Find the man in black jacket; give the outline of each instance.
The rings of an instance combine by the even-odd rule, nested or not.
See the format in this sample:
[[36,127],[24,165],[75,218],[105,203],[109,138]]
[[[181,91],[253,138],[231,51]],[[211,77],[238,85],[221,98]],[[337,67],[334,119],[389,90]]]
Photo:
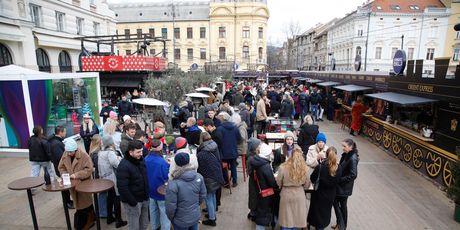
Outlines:
[[128,221],[128,229],[132,230],[139,229],[147,229],[149,222],[148,216],[149,200],[149,189],[146,169],[143,157],[142,156],[143,143],[137,140],[135,140],[129,143],[127,153],[118,166],[116,175],[117,179],[117,185],[120,196]]
[[122,119],[124,115],[131,115],[132,109],[133,111],[133,107],[131,103],[132,102],[127,101],[127,98],[124,94],[122,97],[122,100],[117,104],[119,113],[119,119]]
[[100,113],[99,116],[103,118],[103,124],[105,124],[109,116],[111,111],[113,111],[113,109],[110,105],[109,106],[107,101],[104,101],[103,105],[104,107],[102,108]]
[[[66,128],[62,126],[59,125],[55,127],[54,135],[50,136],[48,140],[50,148],[51,154],[51,160],[54,166],[55,171],[57,176],[61,176],[58,169],[59,163],[65,150],[65,146],[63,142],[63,141],[66,136]],[[67,207],[71,209],[75,208],[74,207],[73,202],[70,198],[70,193],[67,189],[67,191],[63,191],[64,198],[66,202]]]

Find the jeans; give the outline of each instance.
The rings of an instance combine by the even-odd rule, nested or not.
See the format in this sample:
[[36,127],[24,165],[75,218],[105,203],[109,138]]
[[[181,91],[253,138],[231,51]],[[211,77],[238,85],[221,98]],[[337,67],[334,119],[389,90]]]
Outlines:
[[165,205],[165,201],[163,200],[157,200],[150,198],[149,206],[150,208],[150,220],[152,228],[152,230],[156,230],[157,229],[161,226],[161,230],[170,230],[171,223],[166,214]]
[[312,103],[311,107],[311,111],[312,117],[314,120],[315,121],[317,121],[318,117],[318,104],[314,105]]
[[301,106],[301,110],[300,115],[301,113],[300,117],[301,115],[301,123],[303,123],[304,117],[307,115],[308,111],[308,106],[304,105],[305,106]]
[[260,225],[256,225],[256,226],[255,230],[264,230],[267,228],[264,226]]
[[107,192],[102,192],[98,194],[99,211],[99,215],[101,218],[108,217],[107,200]]
[[40,171],[43,166],[43,171],[45,167],[46,167],[51,179],[56,178],[56,174],[54,170],[54,168],[51,162],[52,161],[41,162],[31,161],[31,175],[32,177],[36,177],[40,176]]
[[[229,165],[231,172],[232,180],[233,184],[237,184],[237,159],[230,159],[226,160],[223,160],[223,162],[225,162]],[[229,182],[226,180],[228,180],[226,176],[224,175],[225,182]]]
[[213,193],[207,193],[206,198],[206,204],[208,212],[209,218],[211,220],[216,220],[216,192],[211,192]]
[[324,111],[324,110],[321,106],[318,110],[318,119],[322,119]]
[[191,226],[187,227],[180,227],[174,224],[173,223],[174,229],[175,230],[198,230],[198,223]]
[[337,224],[340,230],[345,230],[347,226],[347,201],[348,197],[346,196],[336,196],[335,200],[334,201],[334,209],[337,220]]
[[125,210],[128,223],[128,229],[131,230],[146,230],[149,224],[148,215],[149,201],[144,201],[142,202],[138,202],[135,206],[131,206],[127,203],[123,203],[124,209]]

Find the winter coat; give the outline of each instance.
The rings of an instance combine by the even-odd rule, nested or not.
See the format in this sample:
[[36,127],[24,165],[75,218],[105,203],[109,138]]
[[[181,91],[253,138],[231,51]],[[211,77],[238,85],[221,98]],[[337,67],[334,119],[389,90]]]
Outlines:
[[320,175],[318,190],[313,192],[311,195],[310,205],[307,219],[308,223],[317,228],[323,228],[327,227],[330,223],[331,215],[331,211],[336,194],[337,184],[341,173],[340,170],[340,166],[338,169],[335,177],[330,176],[327,161],[322,161],[321,166],[316,167],[310,177],[311,182],[315,182]]
[[120,101],[117,106],[118,108],[118,113],[119,111],[118,117],[123,117],[125,115],[130,115],[132,111],[132,107],[133,107],[131,103],[127,101]]
[[192,125],[194,126],[187,128],[189,129],[181,128],[180,129],[181,136],[187,139],[187,143],[190,145],[196,145],[198,146],[200,142],[200,138],[201,130],[197,125]]
[[206,193],[207,193],[203,177],[194,170],[182,167],[177,170],[183,170],[183,173],[178,173],[176,177],[168,183],[165,200],[165,204],[166,214],[173,224],[183,228],[189,227],[198,223],[201,217],[201,210],[200,205],[206,198]]
[[244,97],[240,91],[238,91],[235,95],[233,99],[233,105],[237,106],[241,103],[244,102]]
[[255,221],[257,225],[268,226],[272,224],[274,220],[276,195],[269,196],[264,198],[260,194],[259,187],[255,181],[254,176],[254,171],[256,172],[260,187],[261,191],[268,188],[274,188],[276,191],[278,188],[273,172],[270,165],[270,161],[261,157],[256,154],[249,163],[252,170],[248,172],[250,179],[250,183],[254,184],[255,191],[252,192],[256,194],[250,194],[250,196],[256,196]]
[[[104,125],[109,117],[109,113],[114,110],[113,109],[111,106],[106,106],[102,108],[100,113],[99,116],[103,118],[103,123]],[[106,115],[103,113],[107,113]]]
[[354,181],[357,177],[358,173],[358,169],[359,155],[354,151],[352,151],[348,153],[343,153],[339,163],[339,167],[341,168],[342,172],[341,176],[338,181],[339,184],[337,188],[337,196],[351,196],[353,191]]
[[312,172],[315,167],[319,164],[317,159],[318,155],[321,155],[322,159],[325,159],[326,157],[326,151],[328,148],[327,144],[323,146],[325,147],[321,150],[320,151],[316,144],[315,145],[311,145],[308,149],[306,160],[307,165],[312,169],[311,172]]
[[[274,151],[274,158],[272,163],[272,167],[274,172],[277,172],[280,165],[285,162],[289,155],[288,151],[288,147],[287,144],[283,144],[282,146]],[[300,148],[297,144],[293,144],[291,151],[296,148]]]
[[124,154],[121,150],[120,148],[121,142],[122,133],[118,131],[116,131],[112,136],[113,141],[115,146],[115,150],[123,154]]
[[160,186],[165,184],[168,180],[168,175],[170,166],[164,158],[159,154],[154,152],[150,152],[148,156],[145,159],[145,163],[147,171],[147,176],[149,184],[149,197],[155,200],[165,200],[165,195],[159,194],[157,190]]
[[308,148],[316,143],[316,136],[318,135],[319,131],[319,127],[316,125],[311,125],[305,124],[301,126],[297,142],[302,149],[304,155],[305,157],[308,151]]
[[352,107],[351,115],[352,115],[351,129],[354,131],[358,131],[361,129],[362,125],[363,117],[362,119],[362,114],[366,112],[367,109],[366,108],[362,103],[357,102],[356,101]]
[[316,92],[314,92],[310,95],[310,99],[309,97],[311,105],[318,105],[322,99],[322,96]]
[[272,101],[271,99],[270,104],[271,114],[278,113],[282,112],[281,111],[281,106],[282,106],[280,102],[276,100]]
[[248,108],[243,108],[243,109],[239,111],[239,114],[241,118],[241,121],[245,122],[247,126],[250,126],[251,125],[250,118],[250,114],[248,110],[246,109]]
[[33,135],[29,138],[28,142],[29,156],[29,161],[36,162],[46,162],[51,160],[52,156],[50,152],[50,147],[48,141],[44,138]]
[[247,141],[248,139],[247,126],[245,122],[242,122],[237,126],[241,137],[241,141],[239,142],[237,147],[238,155],[241,155],[246,154],[248,146]]
[[276,182],[281,190],[280,195],[279,216],[278,214],[279,225],[283,227],[294,228],[305,228],[307,224],[305,216],[307,216],[307,202],[306,198],[305,191],[310,185],[310,180],[306,174],[302,183],[296,183],[291,181],[288,170],[282,164],[278,170],[278,174],[276,178]]
[[290,100],[283,100],[281,104],[280,115],[281,118],[291,118],[293,113],[294,108]]
[[111,180],[114,184],[114,187],[117,195],[118,195],[117,180],[115,173],[118,166],[121,160],[122,159],[118,157],[116,152],[114,148],[110,147],[98,152],[98,166],[99,178],[103,179],[107,179]]
[[185,106],[180,108],[178,114],[177,112],[177,117],[179,121],[179,125],[182,121],[183,122],[185,123],[190,116],[191,118],[191,114],[187,107]]
[[63,138],[60,137],[55,135],[52,135],[48,140],[49,145],[51,154],[51,160],[54,166],[57,176],[60,176],[58,168],[59,163],[65,150],[65,146],[63,142]]
[[130,154],[126,154],[118,166],[116,175],[118,191],[120,195],[121,201],[130,205],[131,206],[136,206],[138,202],[142,202],[148,200],[149,187],[144,159],[142,158],[138,160],[138,159],[133,158]]
[[[82,182],[80,181],[90,180],[93,170],[93,164],[91,159],[88,154],[79,149],[78,149],[75,154],[73,161],[72,162],[72,157],[68,155],[68,152],[64,152],[59,164],[58,168],[61,175],[67,173],[70,175],[75,174],[77,183]],[[93,202],[91,193],[81,193],[76,191],[73,187],[70,191],[76,209],[79,210],[87,208],[92,205]]]
[[[202,143],[198,149],[197,153],[198,167],[198,172],[205,178],[209,178],[223,185],[224,183],[221,164],[220,160],[218,156],[219,152],[217,144],[213,140],[209,140]],[[207,192],[213,192],[212,190]]]
[[258,102],[256,108],[256,121],[265,121],[268,117],[266,110],[265,103],[265,101],[261,98]]
[[124,157],[125,156],[130,154],[128,152],[127,154],[128,148],[128,146],[131,141],[133,141],[134,140],[125,133],[122,133],[121,136],[121,141],[119,146],[120,150]]
[[[182,152],[189,154],[190,160],[190,166],[196,171],[198,167],[198,163],[196,154],[191,153],[191,152],[187,145],[187,147],[182,149],[177,150],[175,154]],[[173,157],[171,158],[170,159],[170,166],[168,176],[169,180],[172,180],[173,178],[173,174],[177,167]]]
[[299,95],[294,95],[293,98],[294,102],[295,112],[296,114],[300,114],[301,110],[300,104],[299,101]]
[[222,143],[222,137],[221,137],[219,132],[217,132],[217,129],[215,129],[211,132],[210,133],[211,137],[213,141],[217,144],[219,152],[219,159],[223,158],[222,157],[221,150],[223,144]]
[[222,160],[226,160],[235,159],[238,157],[237,145],[242,139],[240,132],[238,128],[234,123],[230,122],[223,122],[221,126],[217,129],[218,135],[220,135],[221,136],[223,141],[221,150]]

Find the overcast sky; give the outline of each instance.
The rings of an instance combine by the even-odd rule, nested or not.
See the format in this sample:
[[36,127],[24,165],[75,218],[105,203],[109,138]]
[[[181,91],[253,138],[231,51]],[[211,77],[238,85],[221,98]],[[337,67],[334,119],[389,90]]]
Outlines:
[[[268,22],[268,42],[275,45],[281,45],[286,39],[285,27],[289,25],[291,21],[294,23],[298,22],[302,32],[307,30],[318,23],[325,23],[336,17],[340,18],[353,10],[367,0],[268,0],[268,6],[270,13],[270,18]],[[165,2],[165,0],[108,0],[109,3],[128,2]],[[194,1],[192,0],[174,0],[175,2],[184,1]]]

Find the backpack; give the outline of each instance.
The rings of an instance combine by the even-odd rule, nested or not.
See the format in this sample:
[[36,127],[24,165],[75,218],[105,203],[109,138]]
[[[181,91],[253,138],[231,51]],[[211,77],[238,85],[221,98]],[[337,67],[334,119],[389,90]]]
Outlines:
[[93,166],[95,170],[94,171],[94,179],[98,179],[99,178],[98,163],[98,153],[96,152],[91,155],[91,159],[93,163]]
[[299,96],[299,102],[301,106],[303,106],[307,105],[307,97],[305,93],[303,91]]

